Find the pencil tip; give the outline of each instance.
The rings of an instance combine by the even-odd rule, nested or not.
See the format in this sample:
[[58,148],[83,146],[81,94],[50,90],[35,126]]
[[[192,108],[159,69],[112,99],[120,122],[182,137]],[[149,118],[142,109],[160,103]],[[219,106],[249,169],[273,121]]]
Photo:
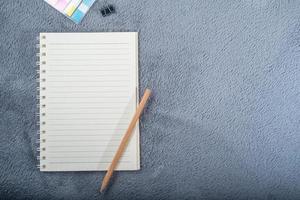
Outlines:
[[100,189],[100,193],[104,193],[105,187],[103,187],[103,184]]

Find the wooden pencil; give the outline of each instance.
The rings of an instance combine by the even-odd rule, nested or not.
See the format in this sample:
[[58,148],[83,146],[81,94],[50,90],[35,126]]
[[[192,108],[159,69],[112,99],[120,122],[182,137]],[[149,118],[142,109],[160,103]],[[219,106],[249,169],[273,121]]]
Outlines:
[[133,117],[124,136],[123,137],[116,153],[115,154],[113,159],[103,180],[102,183],[100,190],[100,192],[103,192],[106,188],[115,169],[127,145],[129,141],[136,124],[139,119],[142,112],[147,102],[147,101],[151,94],[151,90],[147,89],[146,89],[144,94],[137,108],[136,112]]

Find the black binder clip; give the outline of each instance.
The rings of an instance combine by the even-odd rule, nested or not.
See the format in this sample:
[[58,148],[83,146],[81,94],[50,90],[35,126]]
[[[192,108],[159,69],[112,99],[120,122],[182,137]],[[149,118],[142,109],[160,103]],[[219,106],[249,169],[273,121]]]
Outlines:
[[100,10],[103,17],[109,16],[110,15],[114,13],[115,13],[115,9],[113,5],[109,5],[105,6]]

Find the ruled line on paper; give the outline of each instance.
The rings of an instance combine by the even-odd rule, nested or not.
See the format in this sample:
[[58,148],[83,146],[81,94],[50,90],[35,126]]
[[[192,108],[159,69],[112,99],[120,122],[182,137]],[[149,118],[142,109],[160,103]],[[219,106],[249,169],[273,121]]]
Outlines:
[[101,153],[106,152],[104,153],[109,152],[116,152],[116,148],[115,150],[104,150],[106,151],[102,150],[67,150],[69,151],[63,150],[51,150],[47,151],[47,153],[60,152],[68,153],[77,152],[94,152]]
[[[122,77],[127,78],[129,77],[128,66],[122,66],[102,67],[97,65],[93,66],[83,66],[79,65],[77,66],[65,66],[63,70],[62,68],[63,66],[53,66],[50,71],[48,70],[46,76],[51,77],[61,77],[59,76],[65,77],[69,77],[67,76],[73,77],[73,76],[77,78],[80,76],[79,78],[92,77],[99,78],[105,76],[108,78],[120,78],[120,76],[124,76]],[[87,69],[83,72],[80,71],[84,69]],[[92,72],[97,72],[95,73],[90,73]]]
[[77,80],[50,80],[50,81],[48,80],[47,82],[53,83],[57,82],[55,83],[60,83],[73,82],[77,83],[82,82],[86,82],[84,83],[89,82],[94,82],[92,83],[99,82],[106,82],[104,83],[111,82],[119,82],[117,83],[123,82],[127,82],[130,80],[83,80],[85,81]]
[[[54,158],[98,158],[102,157],[113,158],[111,157],[115,154],[110,154],[112,155],[103,155],[93,156],[87,155],[83,157],[84,156],[78,155],[74,155],[72,156],[68,155],[67,157],[63,156],[49,156],[47,157]],[[124,157],[129,157],[129,156],[125,154],[121,157],[126,158]]]
[[[78,124],[80,125],[73,123],[75,124],[68,124],[64,125],[60,124],[49,124],[49,126],[51,126],[56,125],[58,129],[59,128],[64,128],[68,125],[72,125],[73,127],[77,127],[79,128],[76,128],[77,131],[84,130],[97,130],[102,131],[103,129],[106,130],[108,129],[103,128],[99,128],[99,126],[103,126],[102,127],[105,125],[89,124]],[[126,130],[127,126],[127,125],[124,124],[123,126],[120,125],[116,123],[116,124],[113,125],[116,126],[120,127],[121,128],[117,129],[117,130],[113,128],[109,129],[110,130],[115,131]],[[96,128],[92,129],[84,129],[80,128],[80,127],[85,126],[89,126],[87,125],[92,125]],[[72,129],[68,129],[66,130],[60,130],[62,131],[66,131],[70,130],[75,131]]]
[[[95,63],[97,62],[89,63],[79,63],[78,61],[75,63],[60,63],[62,62],[56,63],[48,63],[49,66],[53,67],[57,67],[61,66],[66,67],[72,67],[76,66],[85,67],[94,67],[92,66],[102,67],[104,69],[108,67],[129,67],[130,65],[130,63],[108,63],[110,64],[104,63]],[[69,69],[69,71],[73,71],[71,70]]]
[[[90,121],[80,122],[82,123],[76,122],[70,123],[60,122],[60,119],[59,119],[56,121],[61,123],[56,123],[50,122],[47,124],[52,125],[79,125],[77,126],[84,125],[96,125],[100,126],[101,124],[101,126],[116,125],[127,125],[127,123],[123,122],[125,123],[118,122],[112,123],[108,123],[102,122],[102,123],[95,121]],[[58,115],[57,115],[55,116],[60,116]],[[97,118],[96,116],[95,118]]]
[[[97,145],[88,144],[80,145],[81,144],[73,145],[64,145],[66,144],[62,145],[47,145],[48,148],[75,148],[73,147],[78,148],[82,148],[95,147],[99,147],[101,145],[101,141],[100,143],[99,140]],[[109,144],[110,147],[117,147],[120,145],[118,144]],[[104,144],[106,144],[105,142]]]
[[[99,74],[104,73],[108,73],[110,78],[115,76],[112,76],[116,73],[124,73],[124,75],[130,71],[130,65],[122,65],[118,64],[109,66],[101,66],[101,63],[91,63],[88,65],[83,64],[79,63],[59,63],[61,64],[52,65],[52,67],[46,71],[48,72],[46,73],[58,73],[62,74],[67,73],[77,73],[79,72],[84,74],[79,74],[83,77],[88,74],[93,75],[91,72],[98,72]],[[128,77],[128,74],[125,75]],[[84,70],[84,72],[80,71]]]
[[[51,93],[51,96],[49,95],[48,94],[47,99],[59,99],[64,98],[68,99],[71,98],[82,99],[80,98],[84,99],[84,96],[82,95],[87,95],[88,98],[101,98],[106,99],[115,98],[113,99],[120,98],[129,99],[132,97],[128,96],[107,96],[101,97],[103,96],[98,96],[96,95],[101,95],[101,92],[102,91],[96,91],[94,92],[69,92],[55,93]],[[60,94],[64,96],[59,96]],[[99,93],[100,93],[100,94],[96,94]]]
[[[94,89],[109,89],[109,87],[107,84],[103,83],[98,84],[96,83],[93,84],[92,82],[87,84],[86,84],[83,82],[82,82],[78,84],[72,83],[67,83],[63,84],[55,83],[47,84],[47,85],[44,83],[41,84],[41,87],[45,87],[45,91],[47,87],[47,91],[50,89],[56,90],[59,89],[70,89],[68,88],[74,89],[78,88],[79,89],[86,89],[88,92],[88,90],[93,88]],[[121,87],[121,85],[117,85],[116,83],[112,82],[112,83],[110,86],[111,89],[120,89]],[[129,87],[129,84],[125,83],[123,85],[127,86],[128,85]],[[133,95],[135,93],[130,93],[130,95]]]
[[[66,75],[62,74],[48,75],[47,76],[47,77],[60,78],[82,78],[82,75],[70,75],[69,73]],[[101,78],[106,77],[109,75],[105,74],[100,75],[94,74],[92,75],[87,75],[83,78]],[[115,78],[125,77],[124,76],[124,74],[114,74]]]
[[122,53],[90,53],[88,54],[80,52],[81,53],[74,53],[69,52],[65,53],[48,53],[47,57],[56,56],[71,56],[75,55],[82,56],[115,56],[130,55],[128,52]]
[[[105,58],[90,58],[86,60],[93,61],[112,61],[110,60],[119,61],[126,61],[130,60],[127,58],[123,58],[125,59],[121,58],[115,59],[109,58],[103,59]],[[50,62],[55,61],[85,61],[85,59],[79,58],[73,59],[75,58],[71,59],[66,59],[57,58],[53,59],[49,59],[46,61]]]
[[98,110],[105,109],[111,109],[109,108],[98,107],[94,106],[94,107],[89,106],[85,107],[71,106],[65,107],[67,106],[61,107],[55,107],[51,106],[51,108],[60,109],[70,110],[71,108],[71,110],[75,109],[79,110],[83,110],[98,109]]
[[55,118],[53,119],[49,117],[47,117],[47,120],[51,121],[52,120],[77,120],[75,119],[83,120],[98,120],[102,119],[109,120],[121,119],[125,119],[129,120],[128,119],[127,117],[121,117],[123,118],[117,117],[104,117],[106,116],[103,117],[99,118],[101,117],[94,118],[96,117],[90,118],[74,117],[68,117],[68,119],[64,118]]
[[124,107],[115,106],[117,107],[112,107],[106,106],[108,107],[100,106],[101,107],[95,106],[87,106],[89,107],[68,107],[58,108],[61,110],[65,110],[63,109],[69,110],[71,108],[71,109],[76,108],[78,110],[83,110],[96,109],[101,110],[103,109],[106,110],[104,109],[108,110],[112,109],[112,110],[116,109],[120,109]]
[[81,129],[76,128],[74,129],[48,129],[48,131],[53,131],[51,132],[60,131],[122,131],[126,130],[126,128],[110,129],[97,128]]
[[108,52],[115,51],[126,50],[127,52],[128,48],[103,48],[99,47],[93,48],[89,47],[85,48],[87,47],[80,47],[76,49],[73,48],[75,47],[65,47],[67,46],[63,47],[63,46],[58,48],[54,48],[52,47],[48,48],[48,51],[56,51],[54,52],[63,51],[71,51],[75,52],[80,51],[104,51]]
[[[55,88],[56,87],[63,88],[67,87],[65,88],[87,88],[87,86],[81,85],[73,86],[75,85],[59,85],[61,86],[53,85],[49,85],[46,87],[51,87]],[[103,86],[99,85],[95,86],[96,85],[89,85],[88,88],[123,88],[119,85],[112,85],[108,86],[102,85]]]
[[[97,93],[106,94],[114,94],[113,92],[109,91],[94,90],[92,91],[80,91],[76,90],[78,91],[74,90],[76,91],[64,90],[66,91],[59,91],[51,92],[51,95],[55,95],[62,94],[66,95],[67,94],[93,94]],[[123,93],[121,92],[128,93],[125,91],[117,91],[117,93]]]
[[83,134],[85,135],[81,134],[55,134],[49,133],[51,134],[47,134],[47,137],[51,136],[55,137],[59,136],[57,137],[67,137],[72,136],[70,137],[78,136],[82,136],[87,137],[85,136],[96,137],[100,137],[115,136],[113,137],[118,136],[123,136],[123,133],[121,134],[122,133],[118,134],[100,134],[102,133],[98,134],[100,133],[90,134]]
[[[96,164],[101,163],[108,163],[106,164],[111,163],[111,161],[103,162],[102,161],[96,162],[71,162],[63,161],[61,162],[48,162],[51,164],[77,164],[92,163],[98,163]],[[124,161],[122,160],[123,163],[129,163],[132,161]]]
[[[129,122],[130,119],[123,117],[114,117],[116,118],[108,117],[110,118],[101,117],[97,116],[99,117],[89,118],[75,118],[69,119],[69,117],[67,118],[55,118],[57,117],[53,118],[47,117],[47,122],[48,121],[50,122],[48,123],[54,122],[58,122],[60,121],[65,122],[74,121],[74,123],[78,123],[78,121],[81,121],[82,123],[89,122],[98,122],[103,120],[103,122],[109,121],[116,120],[116,122],[120,123],[122,119],[123,122]],[[48,118],[50,118],[49,120]]]
[[[129,123],[124,122],[120,123],[122,122],[109,123],[101,122],[94,120],[96,121],[90,121],[90,120],[83,122],[74,122],[66,123],[66,121],[60,122],[60,119],[59,119],[55,121],[53,121],[48,123],[48,125],[64,125],[62,126],[71,125],[78,125],[76,126],[85,125],[92,125],[101,126],[99,125],[103,126],[116,125],[120,126],[122,125],[126,125]],[[58,116],[57,114],[56,116]]]
[[[90,144],[82,143],[78,143],[71,145],[67,145],[67,143],[66,142],[62,142],[58,143],[55,145],[47,145],[48,148],[71,148],[75,147],[80,148],[99,147],[99,146],[104,145],[104,146],[109,145],[109,147],[118,147],[119,145],[120,140],[119,139],[117,143],[117,141],[113,141],[103,142],[99,141],[96,143],[92,144],[88,143]],[[115,142],[114,144],[108,143],[110,142]],[[59,145],[60,144],[62,145]]]
[[[74,72],[114,72],[117,70],[108,69],[72,69],[72,71],[68,70],[61,69],[57,69],[57,70],[54,71],[57,72],[69,72],[67,73]],[[125,69],[118,69],[117,71],[119,72],[123,71],[127,71],[126,72],[129,70]],[[51,72],[54,70],[47,70]],[[63,67],[63,65],[60,66]],[[58,64],[57,66],[59,66]],[[85,67],[87,67],[86,65]]]
[[122,87],[119,85],[109,85],[111,86],[103,85],[88,85],[88,87],[85,85],[73,85],[75,84],[67,85],[53,85],[48,84],[47,86],[48,90],[50,88],[55,88],[55,90],[60,89],[70,89],[68,88],[77,89],[81,89],[86,88],[86,90],[91,89],[89,88],[98,89],[107,89],[111,88],[112,89],[116,89],[116,88],[120,89]]
[[[111,129],[109,130],[76,130],[60,131],[47,130],[47,134],[45,134],[45,136],[54,135],[52,136],[63,135],[67,136],[69,135],[71,136],[73,134],[77,136],[82,135],[80,136],[84,136],[90,134],[98,134],[99,132],[99,136],[103,135],[104,136],[118,136],[124,134],[124,131],[126,131],[126,129],[122,130],[115,130]],[[100,133],[102,132],[108,133],[106,134]],[[74,134],[77,133],[79,134]],[[111,134],[108,134],[109,133]]]
[[[102,123],[86,121],[84,122],[75,122],[65,123],[67,122],[61,123],[49,122],[47,125],[52,126],[56,126],[61,128],[62,127],[70,126],[71,125],[75,127],[82,126],[92,126],[92,125],[97,127],[102,126],[102,127],[106,126],[104,127],[111,126],[119,126],[123,128],[123,127],[127,127],[128,125],[128,123],[121,123],[116,121],[116,123],[111,123],[105,124],[107,123]],[[59,122],[59,120],[57,121]]]
[[119,122],[113,123],[100,123],[96,122],[90,123],[91,122],[85,123],[87,122],[83,123],[77,123],[73,122],[75,123],[50,123],[50,125],[64,125],[62,126],[67,125],[103,125],[101,126],[106,125],[106,126],[109,125],[128,125],[128,123],[117,123]]
[[109,66],[105,65],[104,67],[102,63],[91,63],[87,64],[76,62],[78,63],[51,63],[51,69],[48,69],[48,72],[71,72],[69,73],[78,71],[83,70],[87,72],[95,71],[102,72],[128,72],[130,65],[128,64],[121,64],[119,63],[113,64]]
[[[49,162],[49,164],[89,164],[94,163],[96,164],[111,163],[111,159],[108,158],[110,157],[105,157],[106,159],[100,161],[96,160],[83,161],[85,160],[79,161],[74,160],[66,161],[59,161],[61,160],[53,161]],[[122,163],[130,163],[133,162],[128,159],[124,160],[122,160]],[[104,158],[99,156],[99,158],[97,159]]]
[[[81,163],[95,163],[100,164],[105,162],[106,163],[111,162],[113,156],[106,157],[100,156],[98,158],[94,157],[89,157],[85,158],[81,157],[76,158],[74,157],[68,157],[64,158],[67,160],[58,159],[60,158],[56,158],[50,157],[54,160],[53,161],[49,163],[56,162],[69,162],[67,161],[74,163],[72,162]],[[131,162],[130,159],[130,157],[122,157],[121,160],[123,162]]]
[[[102,125],[104,126],[107,125],[126,125],[126,123],[116,123],[118,122],[112,123],[114,122],[109,123],[105,123],[97,122],[96,120],[94,121],[88,121],[82,122],[80,123],[76,122],[76,125],[100,125],[98,126]],[[48,122],[52,125],[70,125],[75,124],[75,122],[73,123],[60,122],[60,121],[58,118],[57,122],[59,122],[60,123],[53,123],[56,122],[56,121],[50,122]],[[90,116],[89,114],[84,113],[80,113],[77,115],[85,115]],[[49,117],[54,116],[62,116],[59,114],[55,114],[57,115],[48,115]],[[68,113],[65,115],[73,115],[72,113]],[[100,115],[97,113],[95,114],[91,116],[97,115]],[[122,114],[113,114],[119,116]]]
[[[92,107],[94,107],[90,105],[99,105],[96,103],[100,103],[112,105],[116,104],[117,105],[124,104],[125,107],[125,104],[129,104],[131,102],[127,101],[120,101],[117,99],[111,99],[110,102],[100,100],[96,101],[48,101],[47,107],[51,106],[58,105],[64,106],[62,105],[65,104],[67,105],[64,107],[68,108],[72,106],[70,105],[83,106],[82,103],[83,104],[88,104]],[[84,105],[84,106],[88,106],[89,105]]]
[[108,42],[106,43],[103,42],[99,43],[94,42],[92,43],[80,42],[76,43],[72,43],[68,42],[69,43],[62,42],[64,43],[49,43],[49,45],[61,45],[65,46],[70,45],[94,45],[92,46],[101,45],[129,45],[129,43],[118,43],[114,42],[114,43],[109,42],[108,44]]
[[[120,114],[120,113],[121,112],[114,113],[111,111],[107,112],[47,112],[47,114],[54,115],[64,115],[74,114],[76,115],[85,114],[89,115],[87,114],[114,114],[112,115],[117,114],[121,115]],[[123,114],[131,114],[128,112],[124,112],[122,113],[121,114],[125,115]]]
[[[105,141],[98,139],[97,141],[91,140],[86,140],[83,142],[78,141],[80,140],[59,140],[53,141],[52,140],[52,144],[49,145],[47,144],[48,147],[59,147],[63,148],[68,147],[94,147],[92,146],[97,147],[101,146],[101,144],[109,144],[110,147],[118,147],[121,140],[121,138],[117,139],[119,140],[105,140]],[[46,141],[50,143],[51,143],[51,141]],[[56,144],[53,144],[53,142],[56,142]],[[72,142],[72,144],[69,143]],[[113,144],[110,143],[113,142]]]
[[[97,71],[93,72],[93,75],[85,74],[86,73],[81,74],[80,71],[74,71],[74,73],[66,72],[58,74],[60,75],[50,73],[46,76],[44,76],[42,77],[49,78],[50,78],[54,80],[60,80],[58,81],[67,80],[65,81],[73,80],[86,81],[84,80],[99,81],[105,82],[103,81],[108,80],[114,81],[117,83],[119,80],[128,81],[129,84],[130,82],[130,81],[127,74],[118,74],[114,77],[111,78],[112,75],[110,71],[105,71],[109,73],[105,73],[101,72],[101,74],[97,73],[100,71]],[[126,87],[123,87],[123,89],[126,89]]]
[[[109,128],[104,128],[100,129],[102,131],[109,131],[122,130],[126,130],[126,128],[124,127],[122,127],[118,129],[113,128],[107,129]],[[85,129],[75,128],[77,129],[72,130],[74,129],[70,129],[73,131],[77,131],[84,130],[88,131],[89,130],[95,130],[93,129]],[[66,128],[65,127],[61,127],[60,125],[59,130],[55,129],[48,130],[51,131],[68,131],[64,129],[65,130],[61,130],[62,128]],[[94,129],[97,130],[98,132],[99,128],[96,128],[98,129]],[[123,124],[124,126],[127,124]],[[49,126],[51,125],[50,123]],[[120,124],[115,124],[118,125]],[[75,121],[74,123],[76,123]]]
[[[104,162],[99,162],[101,161],[97,162],[49,162],[49,164],[89,164],[93,163],[98,164],[104,163],[107,164],[111,163],[111,161],[109,162],[110,161]],[[122,160],[122,163],[130,163],[131,161]]]
[[[57,79],[51,80],[48,79],[43,81],[42,82],[41,84],[49,83],[51,85],[57,85],[62,86],[70,84],[73,86],[80,86],[80,85],[88,87],[89,85],[100,86],[109,86],[113,85],[123,88],[130,84],[130,81],[128,80],[111,80],[113,79],[107,80],[103,79],[95,80],[80,79],[76,80],[63,79],[62,81],[61,79],[55,80]],[[74,85],[74,83],[78,83],[78,85]],[[81,85],[85,83],[88,85]]]
[[[75,136],[84,136],[90,134],[97,134],[101,131],[97,130],[80,130],[74,131],[76,130],[66,131],[54,131],[48,130],[46,135],[44,136],[48,136],[50,135],[55,136],[62,135],[69,136],[70,135]],[[104,134],[100,133],[99,136],[103,135],[104,136],[119,136],[120,133],[122,135],[126,129],[122,130],[124,131],[120,130],[117,131],[113,130],[103,130],[100,132],[104,132],[109,133],[111,134]],[[77,133],[79,134],[74,134]]]
[[[127,64],[123,64],[125,63],[118,64],[116,64],[110,63],[109,65],[107,64],[101,64],[103,65],[96,63],[91,64],[93,63],[86,64],[88,63],[83,64],[79,63],[71,63],[73,64],[67,63],[69,64],[59,64],[47,65],[50,67],[62,66],[65,67],[73,67],[75,66],[86,67],[84,68],[89,67],[95,66],[100,67],[101,65],[102,69],[100,70],[104,70],[105,67],[116,67],[127,66],[127,67],[131,65]],[[70,72],[75,70],[73,69],[67,69],[64,71],[68,71]],[[54,69],[56,70],[52,70],[55,71],[62,71],[59,69]],[[50,71],[51,71],[51,69],[47,70]],[[128,69],[125,70],[128,71]],[[115,68],[114,70],[116,70]]]
[[[97,58],[91,59],[93,58],[85,59],[80,58],[78,59],[58,59],[60,58],[53,59],[49,59],[48,57],[47,61],[49,64],[50,65],[57,65],[52,62],[58,61],[59,64],[75,64],[74,62],[78,63],[79,64],[87,64],[87,62],[85,61],[89,60],[89,63],[92,64],[98,64],[106,66],[123,65],[127,65],[127,66],[131,63],[129,62],[123,62],[125,61],[129,61],[131,60],[127,58],[125,59],[117,59],[107,58],[105,59],[101,58]],[[116,62],[116,61],[120,61],[121,62]],[[99,62],[100,61],[104,61],[103,62]],[[99,61],[98,62],[94,62],[97,61]],[[79,62],[81,61],[82,63]],[[53,64],[50,64],[51,63]]]
[[[82,112],[82,110],[90,111],[90,110],[94,109],[99,111],[104,110],[110,110],[110,107],[104,108],[101,106],[99,107],[95,105],[78,105],[75,103],[71,103],[70,105],[66,104],[66,106],[53,103],[55,104],[47,104],[47,106],[50,110],[51,107],[51,110],[58,109],[70,111],[75,109],[79,111],[80,112]],[[117,110],[117,108],[112,108],[112,111]],[[106,119],[110,119],[109,117]],[[128,104],[126,104],[126,105],[130,105]],[[123,117],[126,118],[126,116]],[[125,107],[125,103],[124,105]],[[120,109],[122,109],[121,107]]]
[[87,77],[83,79],[77,79],[65,77],[66,78],[54,78],[54,80],[52,81],[48,81],[51,83],[83,83],[115,83],[129,83],[129,80],[118,78],[120,79],[110,79],[106,78],[96,79],[92,77]]
[[127,96],[85,96],[87,97],[79,96],[48,96],[47,99],[70,99],[68,98],[75,99],[87,99],[85,98],[94,99],[107,99],[111,98],[114,99],[118,98],[116,99],[122,98],[127,99],[131,97]]
[[61,139],[57,140],[53,139],[47,140],[47,142],[67,142],[65,141],[70,142],[100,142],[98,141],[103,142],[119,141],[120,141],[120,137],[119,139],[115,139],[111,138],[106,140],[100,139],[76,139],[78,140],[74,139]]

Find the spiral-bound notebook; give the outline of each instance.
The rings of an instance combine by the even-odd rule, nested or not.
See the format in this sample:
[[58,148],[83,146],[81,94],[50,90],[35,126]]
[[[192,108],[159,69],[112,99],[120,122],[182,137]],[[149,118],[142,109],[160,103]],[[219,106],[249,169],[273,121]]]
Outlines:
[[[132,117],[135,112],[138,100],[138,33],[40,33],[39,89],[40,149],[40,171],[76,171],[107,170]],[[136,170],[140,169],[139,144],[139,130],[137,125],[136,129],[118,166],[117,170]]]

